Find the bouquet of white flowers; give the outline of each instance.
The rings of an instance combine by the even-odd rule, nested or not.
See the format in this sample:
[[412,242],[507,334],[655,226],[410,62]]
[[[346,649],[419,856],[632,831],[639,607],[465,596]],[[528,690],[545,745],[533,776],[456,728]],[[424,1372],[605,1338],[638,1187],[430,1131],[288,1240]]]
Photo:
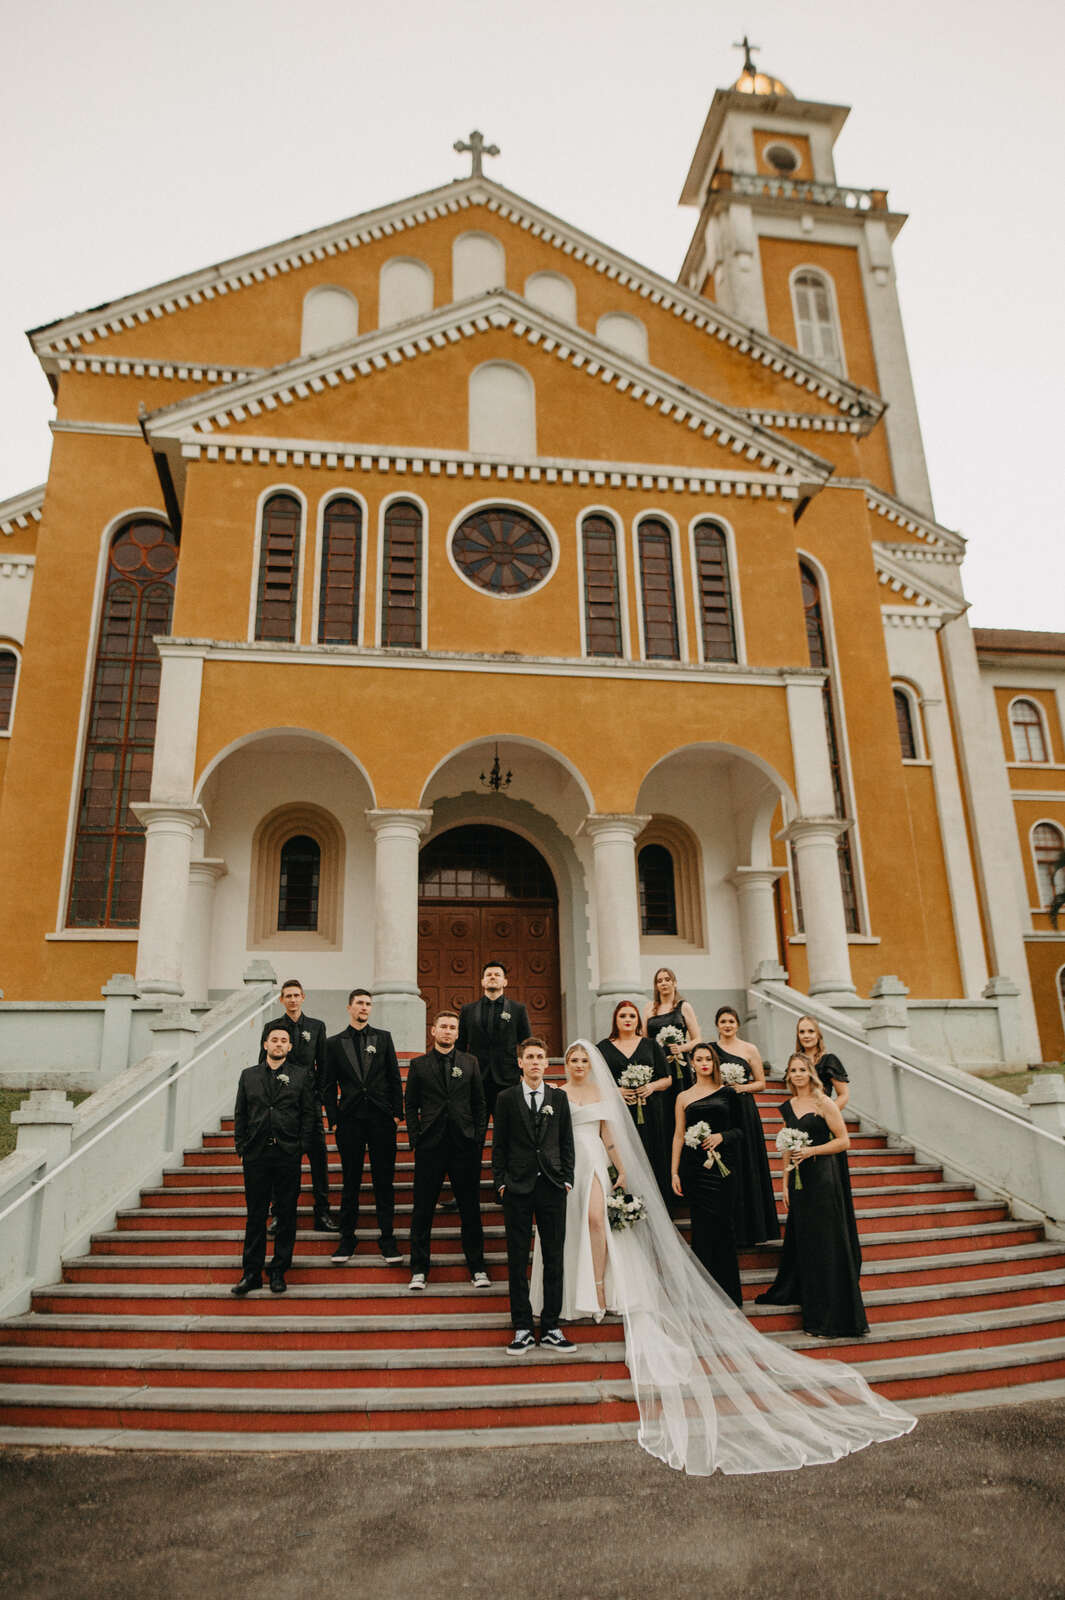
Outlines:
[[657,1033],[656,1040],[665,1050],[673,1065],[675,1077],[679,1081],[683,1081],[683,1053],[680,1047],[689,1041],[687,1030],[674,1025],[668,1025]]
[[745,1066],[735,1062],[726,1062],[721,1064],[720,1073],[722,1082],[735,1087],[746,1083],[747,1079]]
[[[710,1137],[714,1131],[706,1121],[698,1121],[687,1130],[684,1136],[684,1143],[691,1148],[696,1149],[702,1148],[704,1141]],[[716,1164],[722,1176],[726,1177],[730,1175],[730,1169],[726,1166],[717,1150],[708,1151],[708,1156],[704,1163],[707,1168],[711,1168]]]
[[[620,1088],[638,1090],[647,1086],[654,1080],[654,1072],[650,1066],[639,1063],[631,1063],[624,1070],[617,1081]],[[645,1121],[643,1103],[638,1100],[636,1122],[642,1125]]]
[[[812,1142],[810,1135],[802,1130],[785,1126],[776,1135],[775,1143],[776,1151],[785,1157],[785,1172],[789,1164],[788,1157],[811,1146]],[[795,1165],[796,1189],[802,1189],[801,1173],[798,1165]]]
[[615,1189],[606,1202],[606,1208],[611,1231],[619,1231],[630,1227],[646,1218],[646,1206],[642,1197]]

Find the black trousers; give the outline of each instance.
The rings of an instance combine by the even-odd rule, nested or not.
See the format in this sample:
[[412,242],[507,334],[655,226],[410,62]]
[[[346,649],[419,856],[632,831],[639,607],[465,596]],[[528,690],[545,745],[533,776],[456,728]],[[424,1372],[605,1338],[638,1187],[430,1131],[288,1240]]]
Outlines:
[[324,1130],[322,1105],[321,1100],[315,1097],[315,1116],[311,1134],[304,1148],[310,1166],[314,1216],[319,1217],[325,1215],[329,1210],[328,1156]]
[[287,1272],[292,1260],[296,1231],[296,1213],[300,1182],[301,1158],[299,1154],[288,1154],[275,1147],[260,1156],[246,1159],[242,1162],[247,1214],[242,1262],[244,1274],[261,1275],[265,1264],[268,1214],[272,1203],[276,1224],[271,1271]]
[[462,1248],[471,1274],[484,1270],[484,1241],[479,1199],[481,1149],[475,1140],[464,1138],[449,1129],[429,1147],[420,1142],[415,1150],[411,1231],[411,1273],[428,1273],[430,1266],[432,1225],[436,1206],[445,1176],[449,1179],[459,1210]]
[[502,1198],[506,1235],[511,1316],[513,1328],[533,1329],[528,1280],[533,1223],[539,1232],[543,1262],[543,1307],[541,1317],[541,1331],[549,1331],[558,1327],[563,1297],[563,1257],[566,1226],[566,1192],[540,1174],[532,1193],[517,1195],[506,1189]]
[[357,1233],[360,1191],[365,1156],[368,1150],[379,1234],[384,1243],[394,1238],[394,1177],[397,1145],[395,1120],[387,1113],[371,1110],[365,1114],[337,1123],[335,1136],[343,1174],[343,1190],[339,1221],[341,1240],[355,1239]]
[[515,1075],[509,1083],[498,1083],[493,1076],[489,1067],[481,1065],[481,1074],[486,1098],[487,1114],[490,1119],[493,1115],[495,1101],[504,1088],[510,1087],[520,1081],[520,1073],[515,1068]]

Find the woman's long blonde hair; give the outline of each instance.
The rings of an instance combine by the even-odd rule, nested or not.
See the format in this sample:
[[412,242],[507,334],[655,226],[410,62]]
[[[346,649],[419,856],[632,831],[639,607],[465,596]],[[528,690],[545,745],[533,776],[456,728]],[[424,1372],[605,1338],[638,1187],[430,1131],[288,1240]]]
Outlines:
[[793,1093],[791,1082],[791,1068],[793,1062],[798,1061],[806,1068],[812,1081],[812,1086],[815,1094],[824,1094],[824,1087],[815,1067],[811,1064],[808,1058],[800,1049],[789,1056],[784,1075],[784,1086]]
[[805,1058],[805,1053],[799,1040],[798,1027],[803,1023],[809,1023],[815,1030],[817,1036],[816,1055],[813,1061],[819,1061],[826,1053],[825,1043],[821,1029],[815,1019],[807,1015],[803,1015],[798,1020],[796,1026],[795,1054],[803,1055],[809,1065],[809,1058]]

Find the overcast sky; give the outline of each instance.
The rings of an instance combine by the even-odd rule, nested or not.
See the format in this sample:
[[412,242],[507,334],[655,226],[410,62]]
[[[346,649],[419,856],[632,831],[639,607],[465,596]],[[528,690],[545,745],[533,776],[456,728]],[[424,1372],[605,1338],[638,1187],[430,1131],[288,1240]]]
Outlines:
[[1056,0],[900,0],[876,9],[847,0],[733,0],[728,7],[699,0],[537,0],[408,0],[392,8],[359,0],[181,0],[0,0],[6,75],[1,117],[6,229],[0,268],[0,499],[44,480],[48,468],[50,395],[23,330],[214,261],[443,183],[469,170],[450,146],[477,125],[503,152],[486,166],[497,180],[672,278],[676,275],[696,218],[676,202],[712,93],[736,79],[741,57],[730,46],[746,31],[763,48],[758,61],[800,96],[854,107],[836,148],[840,182],[889,189],[892,207],[912,215],[896,246],[902,305],[938,516],[971,541],[964,573],[974,624],[1065,630],[1065,538],[1056,473],[1063,451],[1061,407],[1065,344],[1062,286],[1062,83],[1065,78],[1065,8]]

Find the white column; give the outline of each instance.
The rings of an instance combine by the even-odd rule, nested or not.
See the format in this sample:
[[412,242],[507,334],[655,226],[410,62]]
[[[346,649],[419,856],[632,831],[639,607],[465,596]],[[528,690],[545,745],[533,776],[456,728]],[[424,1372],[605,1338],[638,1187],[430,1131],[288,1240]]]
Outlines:
[[202,807],[146,803],[130,806],[146,830],[146,839],[136,980],[141,994],[159,993],[177,995],[184,994],[183,971],[184,938],[189,888],[189,871],[195,830],[209,825]]
[[228,871],[225,861],[217,858],[200,858],[190,862],[188,901],[186,921],[184,979],[185,994],[191,1001],[207,1001],[210,984],[210,961],[216,884]]
[[824,716],[821,677],[810,674],[787,679],[786,694],[799,814],[781,834],[792,844],[800,883],[807,950],[810,994],[854,994],[855,990],[851,977],[846,922],[840,878],[837,841],[851,823],[835,815],[835,801]]
[[374,974],[372,988],[374,999],[373,1021],[392,1032],[398,1048],[424,1050],[426,1039],[425,1005],[419,993],[417,963],[418,927],[418,868],[419,840],[431,824],[432,812],[427,810],[376,809],[365,812],[376,842]]
[[741,934],[741,948],[745,975],[750,982],[763,962],[779,965],[780,957],[778,944],[774,886],[786,869],[782,867],[739,866],[728,878],[736,890]]
[[622,998],[637,998],[641,992],[639,900],[636,861],[635,840],[650,819],[646,816],[626,814],[589,814],[580,828],[592,841],[598,960],[598,981],[594,1023],[601,1036],[607,1030],[615,1004]]

